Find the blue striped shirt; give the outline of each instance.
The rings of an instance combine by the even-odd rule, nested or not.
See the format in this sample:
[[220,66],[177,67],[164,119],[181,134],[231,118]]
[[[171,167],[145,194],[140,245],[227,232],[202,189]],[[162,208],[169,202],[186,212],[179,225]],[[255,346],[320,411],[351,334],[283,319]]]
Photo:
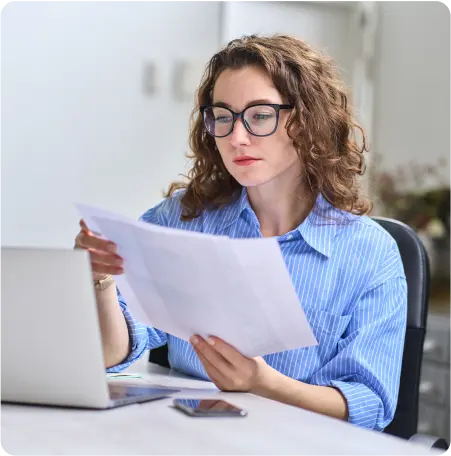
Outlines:
[[[349,421],[363,427],[382,430],[393,420],[397,401],[406,324],[407,302],[406,280],[400,255],[394,239],[378,224],[366,216],[356,216],[336,209],[320,195],[313,210],[299,227],[279,237],[278,242],[302,306],[318,341],[318,346],[297,349],[264,356],[265,362],[285,375],[310,384],[335,387],[341,391],[348,403]],[[227,235],[233,238],[262,237],[258,220],[249,202],[244,188],[240,197],[224,208],[217,210],[206,210],[199,218],[186,222],[181,220],[180,192],[165,200],[142,215],[141,220],[159,225],[213,234]],[[204,379],[208,377],[199,359],[188,342],[134,320],[122,296],[118,292],[120,305],[124,314],[130,335],[132,351],[123,363],[107,370],[114,372],[121,371],[139,358],[148,349],[168,344],[170,367]]]

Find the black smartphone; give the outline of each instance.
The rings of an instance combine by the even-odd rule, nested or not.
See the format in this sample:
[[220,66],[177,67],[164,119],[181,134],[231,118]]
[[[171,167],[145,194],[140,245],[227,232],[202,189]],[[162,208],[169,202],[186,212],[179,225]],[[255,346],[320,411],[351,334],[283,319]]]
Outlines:
[[240,408],[223,400],[207,399],[174,399],[173,403],[175,407],[190,416],[197,417],[246,417],[248,412]]

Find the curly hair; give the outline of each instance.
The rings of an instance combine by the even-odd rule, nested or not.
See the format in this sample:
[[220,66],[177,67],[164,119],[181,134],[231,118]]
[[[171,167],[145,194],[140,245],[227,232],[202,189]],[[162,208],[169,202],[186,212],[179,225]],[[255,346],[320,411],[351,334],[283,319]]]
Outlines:
[[[303,177],[312,199],[320,193],[336,208],[358,215],[367,214],[371,209],[371,203],[361,195],[357,176],[364,174],[364,153],[367,149],[364,131],[354,120],[347,96],[332,60],[316,52],[303,41],[291,36],[277,34],[267,37],[252,35],[233,40],[210,59],[196,94],[196,101],[191,117],[189,142],[192,153],[188,158],[194,159],[194,165],[188,175],[188,182],[173,182],[169,188],[166,197],[181,189],[186,189],[181,198],[183,210],[182,220],[196,219],[206,208],[220,208],[232,202],[242,187],[230,174],[225,167],[215,143],[215,139],[206,132],[199,109],[203,105],[212,104],[213,90],[219,75],[226,69],[240,69],[247,66],[256,66],[265,70],[282,97],[294,107],[286,126],[288,135],[292,140],[303,166]],[[361,133],[360,145],[356,138],[357,132]]]

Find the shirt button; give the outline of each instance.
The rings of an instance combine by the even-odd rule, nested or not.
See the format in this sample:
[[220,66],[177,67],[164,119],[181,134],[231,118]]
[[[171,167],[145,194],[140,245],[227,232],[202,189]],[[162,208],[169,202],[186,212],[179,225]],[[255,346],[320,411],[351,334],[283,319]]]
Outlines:
[[287,240],[292,240],[294,236],[292,235],[294,234],[288,234],[287,236]]

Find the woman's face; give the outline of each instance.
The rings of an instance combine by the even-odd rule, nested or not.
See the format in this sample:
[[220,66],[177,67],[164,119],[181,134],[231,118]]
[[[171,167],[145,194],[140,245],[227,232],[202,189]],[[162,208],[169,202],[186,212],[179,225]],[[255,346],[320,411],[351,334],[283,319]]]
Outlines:
[[[301,164],[293,144],[287,133],[286,124],[290,114],[290,110],[280,110],[279,121],[276,132],[270,136],[264,137],[257,137],[248,132],[240,119],[236,121],[232,132],[224,138],[215,138],[217,147],[227,170],[242,186],[249,187],[259,186],[287,177],[288,172],[294,176],[301,176]],[[213,93],[213,104],[223,104],[235,112],[240,112],[250,105],[263,103],[276,104],[286,104],[274,86],[271,79],[262,69],[255,67],[246,67],[238,70],[227,69],[221,73],[216,82]],[[250,120],[255,119],[255,125],[269,113],[256,110]],[[239,160],[244,156],[252,157],[256,160]]]

